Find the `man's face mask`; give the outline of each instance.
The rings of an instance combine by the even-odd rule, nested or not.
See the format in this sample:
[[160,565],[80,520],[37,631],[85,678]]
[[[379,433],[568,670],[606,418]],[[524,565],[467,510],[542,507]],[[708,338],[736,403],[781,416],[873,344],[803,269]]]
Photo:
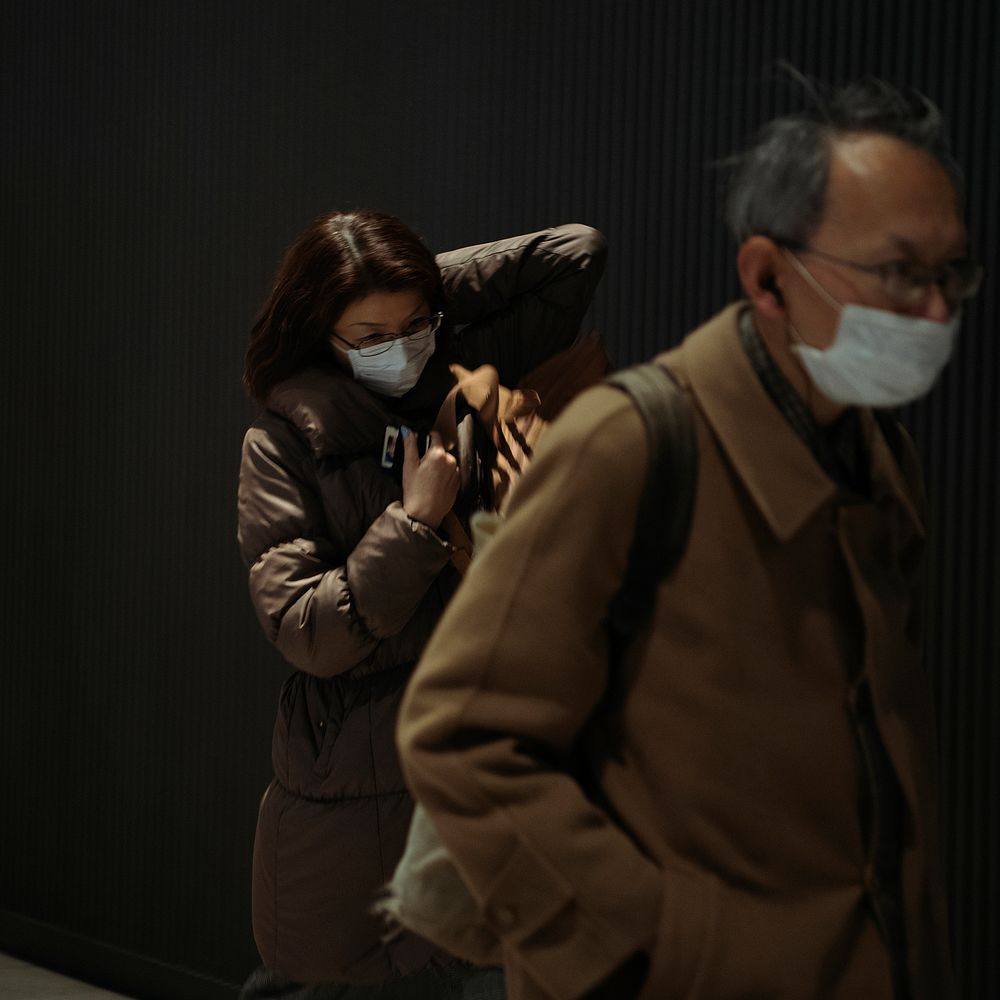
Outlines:
[[961,314],[957,309],[948,321],[941,322],[899,314],[886,310],[836,302],[792,253],[787,256],[812,287],[841,312],[833,343],[827,350],[806,345],[793,326],[791,330],[799,342],[792,345],[814,385],[833,402],[845,405],[892,407],[904,405],[926,395],[950,357]]

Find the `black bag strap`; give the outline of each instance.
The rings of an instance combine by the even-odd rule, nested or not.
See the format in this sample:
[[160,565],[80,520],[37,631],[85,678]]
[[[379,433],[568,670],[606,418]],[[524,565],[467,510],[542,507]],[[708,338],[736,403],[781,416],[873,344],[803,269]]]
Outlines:
[[675,568],[687,544],[694,500],[697,470],[697,446],[689,396],[667,369],[653,361],[619,371],[607,377],[606,382],[626,392],[639,412],[646,430],[650,453],[649,471],[639,505],[633,539],[622,584],[610,602],[607,619],[613,642],[619,654],[648,621],[652,613],[657,587]]

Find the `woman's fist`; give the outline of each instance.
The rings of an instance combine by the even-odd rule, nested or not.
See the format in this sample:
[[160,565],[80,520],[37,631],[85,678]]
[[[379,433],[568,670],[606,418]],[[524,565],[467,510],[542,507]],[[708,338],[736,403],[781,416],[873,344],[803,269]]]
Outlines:
[[404,456],[402,476],[403,498],[403,507],[408,516],[435,529],[439,526],[446,513],[451,509],[457,496],[460,484],[460,475],[456,459],[444,449],[439,433],[431,431],[427,449],[423,457],[419,456],[416,435],[403,429]]

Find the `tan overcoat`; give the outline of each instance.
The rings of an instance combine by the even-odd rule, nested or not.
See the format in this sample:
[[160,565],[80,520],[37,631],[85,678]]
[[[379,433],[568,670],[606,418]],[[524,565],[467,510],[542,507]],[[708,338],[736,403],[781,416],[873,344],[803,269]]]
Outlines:
[[[604,611],[622,576],[648,458],[641,421],[622,393],[602,386],[581,396],[551,428],[514,497],[505,526],[477,559],[426,650],[404,700],[399,736],[404,772],[503,943],[510,998],[579,998],[639,949],[650,956],[644,999],[891,998],[889,961],[869,906],[873,885],[860,806],[865,771],[848,712],[860,678],[870,682],[875,720],[904,794],[903,895],[915,1000],[951,996],[942,890],[936,872],[933,719],[919,653],[919,586],[924,537],[919,480],[910,442],[897,462],[870,412],[860,413],[871,456],[872,498],[847,503],[767,396],[740,345],[735,305],[698,330],[664,359],[692,392],[700,454],[691,539],[675,574],[660,586],[653,621],[620,666],[619,698],[609,700]],[[582,773],[597,787],[587,796],[573,775]]]

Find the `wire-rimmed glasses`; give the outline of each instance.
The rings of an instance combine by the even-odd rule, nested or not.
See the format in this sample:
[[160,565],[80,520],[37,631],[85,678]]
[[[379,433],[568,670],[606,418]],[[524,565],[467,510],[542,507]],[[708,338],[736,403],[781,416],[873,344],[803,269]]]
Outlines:
[[407,329],[401,332],[382,332],[370,334],[355,343],[349,342],[335,332],[331,335],[348,350],[357,350],[362,357],[375,357],[387,351],[396,341],[404,339],[415,341],[421,341],[433,335],[440,327],[443,317],[442,311],[429,316],[424,316],[415,318]]

